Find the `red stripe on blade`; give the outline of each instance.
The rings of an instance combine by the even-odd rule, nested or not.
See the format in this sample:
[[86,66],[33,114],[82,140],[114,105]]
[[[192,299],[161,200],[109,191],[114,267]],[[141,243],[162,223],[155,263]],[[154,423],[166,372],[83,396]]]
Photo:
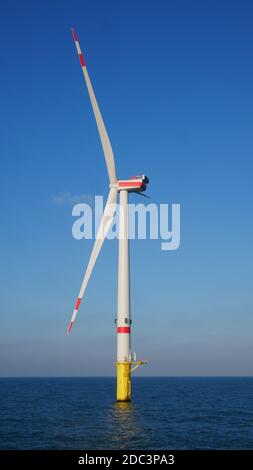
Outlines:
[[67,334],[69,334],[72,328],[73,324],[73,323],[71,320],[69,327],[68,326],[68,330]]
[[85,62],[82,54],[79,54],[80,64],[81,62],[82,67],[85,67]]
[[79,307],[81,302],[81,298],[78,298],[75,305],[75,310],[78,310]]
[[130,327],[118,327],[117,329],[117,333],[125,333],[130,334]]
[[72,33],[74,40],[74,41],[78,41],[74,28],[72,28]]

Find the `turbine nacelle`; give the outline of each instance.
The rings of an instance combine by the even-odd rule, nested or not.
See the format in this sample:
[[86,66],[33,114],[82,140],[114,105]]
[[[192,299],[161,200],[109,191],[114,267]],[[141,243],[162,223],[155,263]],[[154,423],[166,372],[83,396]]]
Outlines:
[[142,176],[131,176],[129,180],[118,180],[117,183],[117,187],[118,191],[125,190],[129,191],[130,192],[142,192],[146,190],[146,186],[149,182],[149,179],[144,175],[140,175]]

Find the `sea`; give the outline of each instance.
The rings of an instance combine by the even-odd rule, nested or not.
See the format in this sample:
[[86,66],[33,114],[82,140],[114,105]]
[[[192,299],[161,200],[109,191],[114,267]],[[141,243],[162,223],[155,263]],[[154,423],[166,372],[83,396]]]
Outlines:
[[253,449],[253,377],[132,377],[132,401],[128,403],[115,402],[115,378],[0,378],[0,449],[78,449],[82,450],[109,449],[128,450],[195,449]]

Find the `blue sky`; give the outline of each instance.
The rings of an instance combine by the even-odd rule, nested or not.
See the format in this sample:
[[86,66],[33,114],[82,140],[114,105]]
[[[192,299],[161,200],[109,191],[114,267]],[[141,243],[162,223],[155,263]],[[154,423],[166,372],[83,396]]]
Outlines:
[[56,205],[54,198],[58,193],[107,195],[107,175],[97,132],[70,29],[75,26],[116,157],[119,176],[125,177],[143,172],[150,177],[149,194],[153,203],[181,203],[181,248],[174,252],[162,252],[159,241],[135,241],[131,243],[133,346],[140,358],[149,359],[149,365],[139,370],[138,375],[252,375],[253,330],[252,271],[252,184],[253,34],[252,30],[253,8],[251,1],[112,1],[9,1],[2,5],[0,34],[1,54],[1,132],[0,143],[1,165],[1,300],[1,345],[0,374],[4,376],[41,375],[114,375],[117,273],[117,243],[107,241],[94,271],[76,323],[69,338],[66,331],[92,246],[92,241],[77,241],[72,238],[71,204]]

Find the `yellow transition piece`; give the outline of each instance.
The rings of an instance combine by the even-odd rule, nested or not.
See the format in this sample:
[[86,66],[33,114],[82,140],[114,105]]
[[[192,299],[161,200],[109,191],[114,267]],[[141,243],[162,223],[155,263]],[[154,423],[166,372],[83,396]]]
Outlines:
[[131,378],[130,371],[131,363],[129,362],[118,362],[116,363],[117,373],[117,401],[130,401],[131,399]]
[[[116,395],[117,401],[130,401],[131,399],[131,372],[132,372],[137,369],[140,365],[145,364],[148,362],[146,361],[131,361],[127,362],[118,362],[116,363],[117,379],[117,388]],[[131,369],[131,366],[135,366],[133,367]]]

